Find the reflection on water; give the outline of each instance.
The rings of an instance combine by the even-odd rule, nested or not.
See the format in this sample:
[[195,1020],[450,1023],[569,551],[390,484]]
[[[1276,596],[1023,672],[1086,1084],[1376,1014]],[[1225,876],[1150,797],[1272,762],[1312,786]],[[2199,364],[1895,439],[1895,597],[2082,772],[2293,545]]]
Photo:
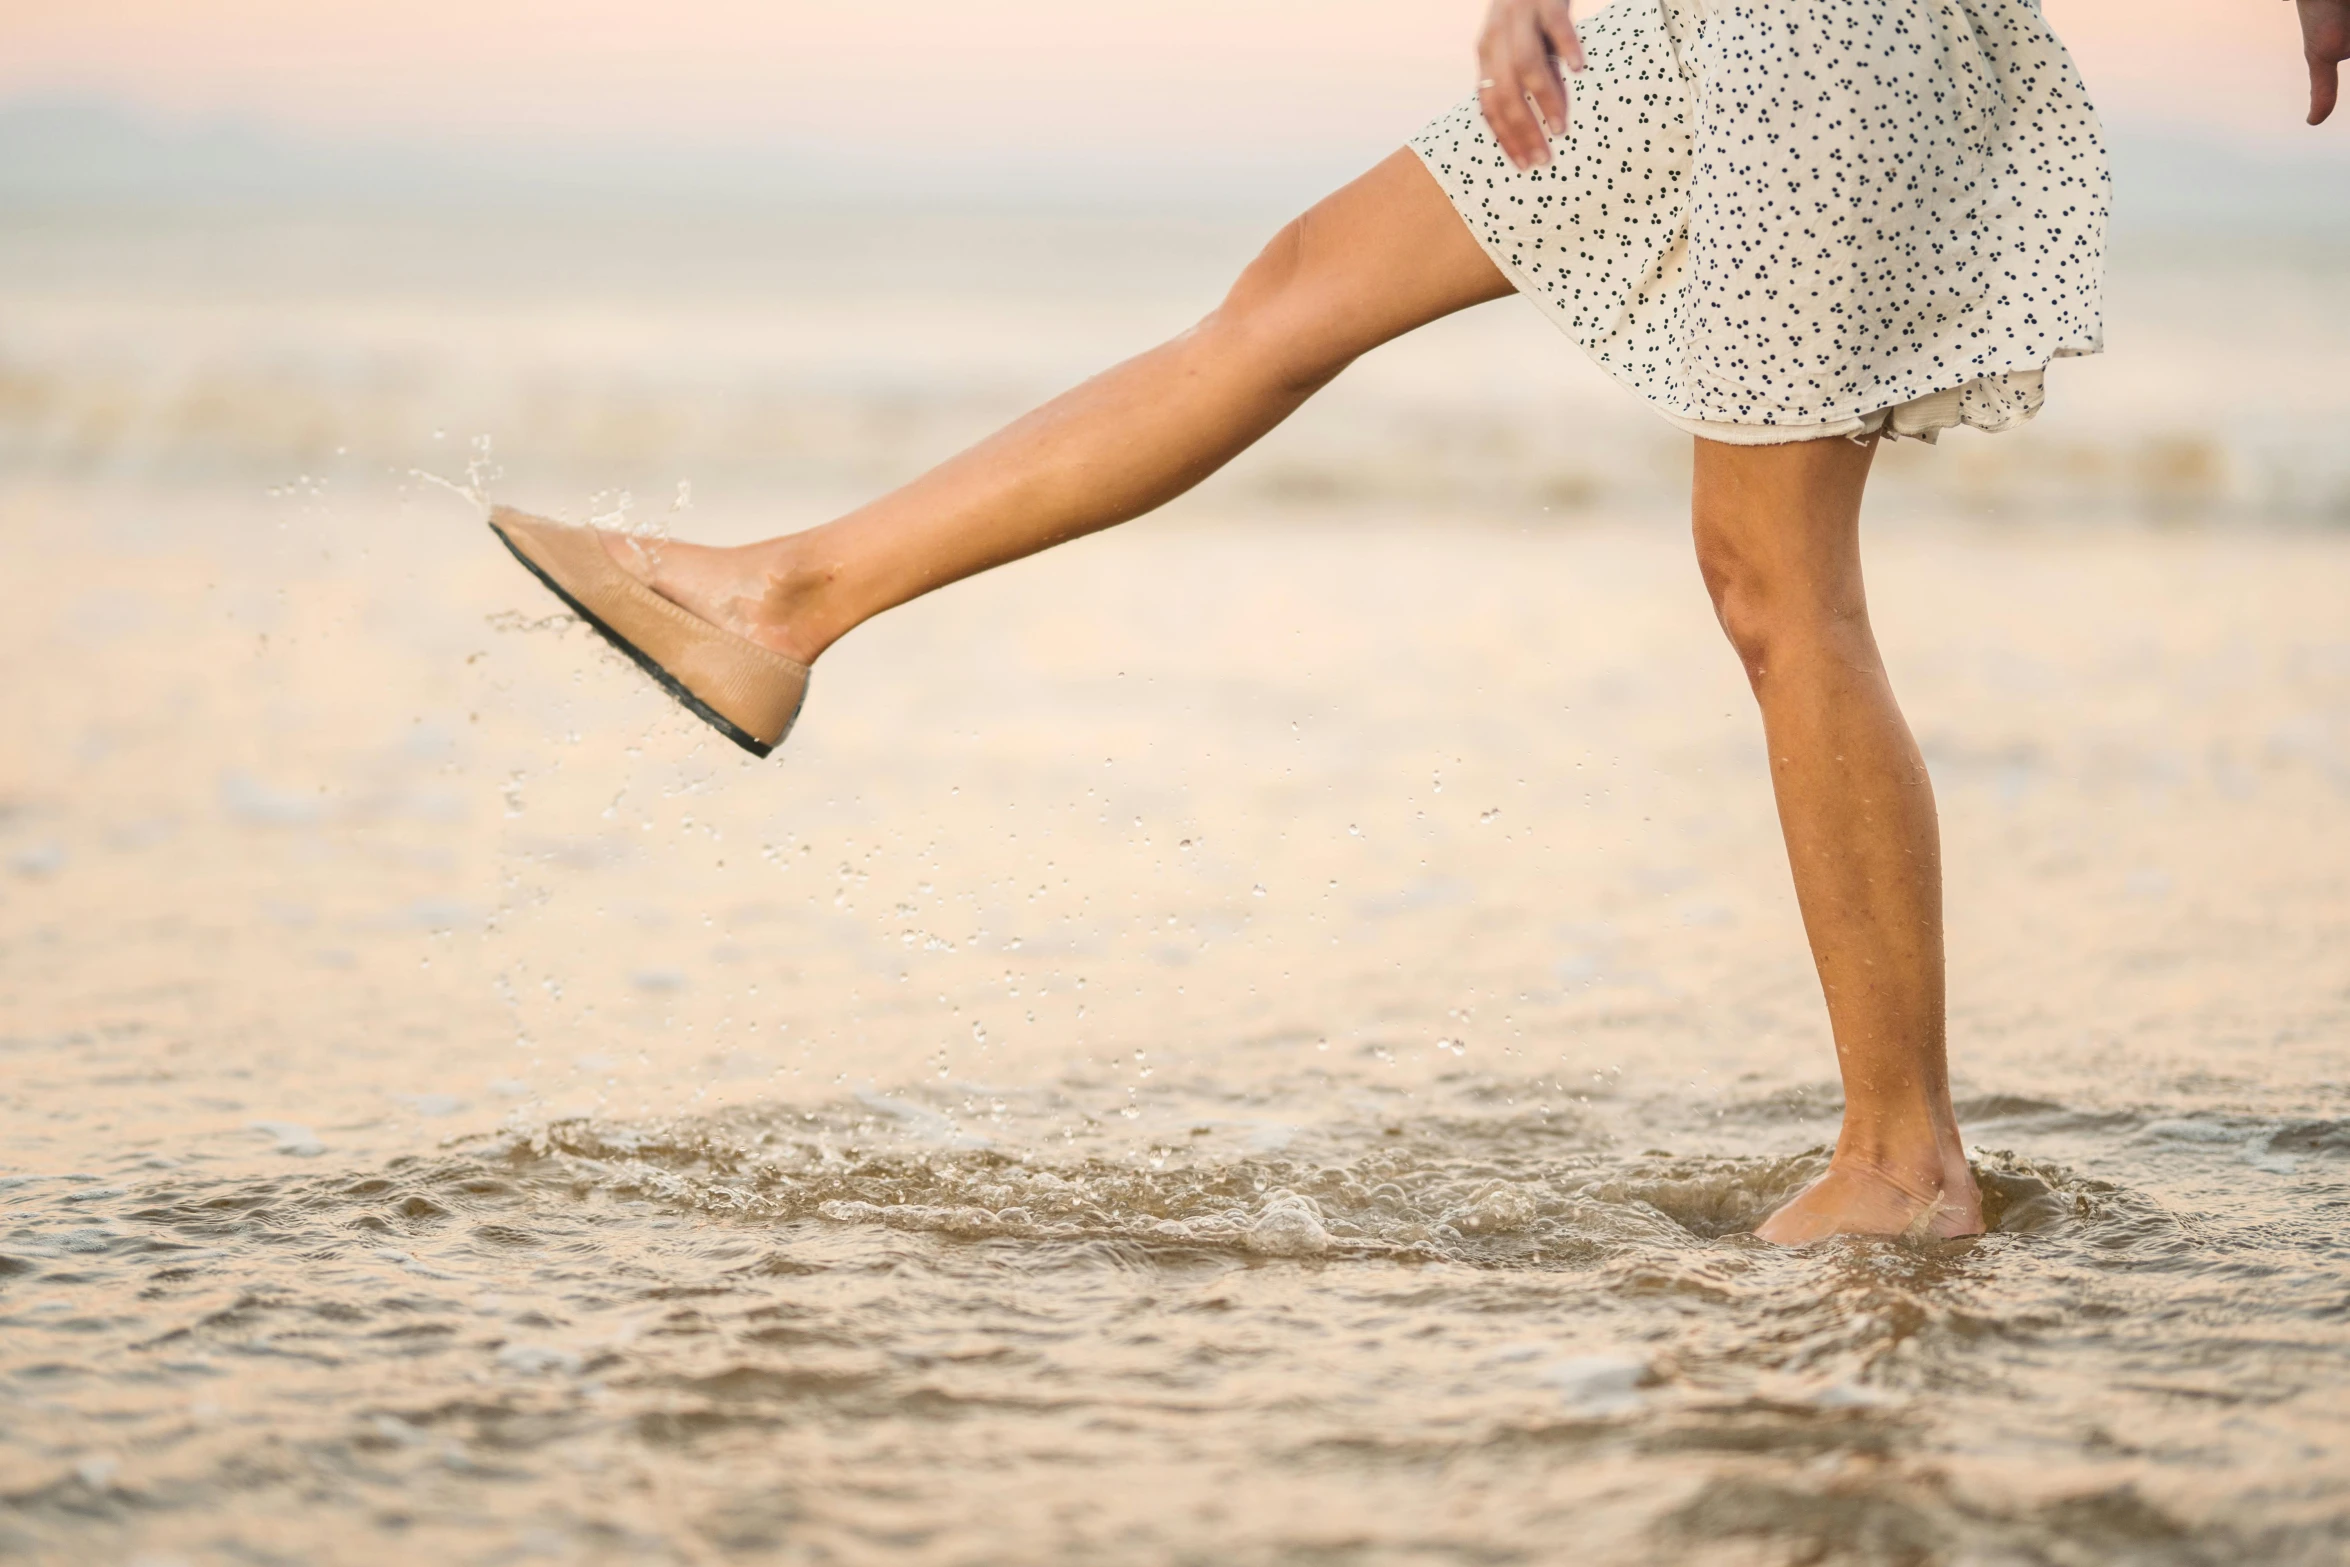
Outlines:
[[754,223],[680,250],[554,234],[462,247],[437,228],[159,227],[141,251],[85,216],[0,251],[0,546],[0,725],[0,1552],[40,1562],[1833,1563],[2333,1563],[2350,1540],[2345,1464],[2350,900],[2350,535],[2196,524],[2329,514],[2343,394],[2295,334],[2308,258],[2256,256],[2230,333],[2198,324],[2188,264],[2126,283],[2141,357],[2066,368],[2038,432],[1897,455],[1871,544],[1872,612],[1935,778],[1948,839],[1957,1086],[1995,1229],[1967,1243],[1761,1248],[1752,1222],[1818,1167],[1839,1106],[1748,697],[1694,575],[1664,438],[1587,382],[1547,331],[1497,312],[1380,361],[1183,513],[1079,544],[912,605],[828,654],[791,747],[764,766],[714,740],[547,604],[447,488],[718,538],[800,522],[1191,313],[1253,227],[1089,228],[893,247],[839,224],[838,253]]

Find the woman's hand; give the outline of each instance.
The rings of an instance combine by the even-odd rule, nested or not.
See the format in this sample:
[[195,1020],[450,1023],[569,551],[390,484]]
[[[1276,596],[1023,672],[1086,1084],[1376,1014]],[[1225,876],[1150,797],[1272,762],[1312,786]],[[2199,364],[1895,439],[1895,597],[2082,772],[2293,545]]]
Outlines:
[[2311,82],[2308,124],[2320,124],[2329,117],[2337,101],[2339,63],[2350,58],[2350,0],[2298,0],[2297,6]]
[[[1478,96],[1483,117],[1513,165],[1522,171],[1551,162],[1550,137],[1566,130],[1569,98],[1561,69],[1579,73],[1584,67],[1583,53],[1567,0],[1493,0],[1478,42],[1479,75]],[[2305,21],[2311,7],[2330,7],[2338,13],[2350,0],[2302,0]]]

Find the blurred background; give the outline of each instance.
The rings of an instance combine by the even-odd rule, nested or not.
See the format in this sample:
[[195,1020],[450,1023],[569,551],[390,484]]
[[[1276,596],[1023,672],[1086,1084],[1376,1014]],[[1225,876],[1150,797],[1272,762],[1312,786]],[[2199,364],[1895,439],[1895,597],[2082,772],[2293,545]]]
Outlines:
[[[1090,371],[1194,320],[1275,224],[1386,153],[1467,87],[1476,0],[1220,0],[1172,9],[1053,0],[851,6],[422,0],[408,4],[105,1],[11,7],[0,29],[0,460],[19,476],[382,486],[485,436],[520,496],[573,499],[804,491],[819,503],[899,478]],[[2015,440],[1896,454],[1885,497],[1984,508],[2029,502],[2133,518],[2335,518],[2350,504],[2338,375],[2349,330],[2331,298],[2350,228],[2350,135],[2301,125],[2305,87],[2291,5],[2050,0],[2112,131],[2119,189],[2108,362],[2058,367],[2048,418]],[[1481,505],[1534,515],[1674,489],[1683,445],[1512,303],[1380,355],[1194,503]]]

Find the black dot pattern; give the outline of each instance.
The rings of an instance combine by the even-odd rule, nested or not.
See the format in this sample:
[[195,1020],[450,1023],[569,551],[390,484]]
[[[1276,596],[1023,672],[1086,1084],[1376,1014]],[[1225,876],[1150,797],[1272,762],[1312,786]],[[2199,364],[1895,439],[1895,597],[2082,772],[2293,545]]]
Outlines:
[[2073,63],[2032,0],[1619,0],[1581,25],[1589,69],[1572,79],[1570,122],[1546,168],[1513,170],[1471,99],[1430,124],[1411,142],[1483,245],[1522,291],[1608,370],[1677,421],[1746,426],[1832,425],[1961,388],[1959,421],[1995,430],[2031,417],[2041,405],[2039,373],[2052,358],[2102,348],[2101,291],[2110,181],[2097,118]]

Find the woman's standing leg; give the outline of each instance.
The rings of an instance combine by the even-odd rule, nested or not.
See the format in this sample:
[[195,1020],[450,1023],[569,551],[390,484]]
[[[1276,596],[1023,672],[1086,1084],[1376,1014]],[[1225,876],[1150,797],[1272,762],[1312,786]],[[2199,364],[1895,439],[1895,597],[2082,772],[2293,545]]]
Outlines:
[[870,616],[955,580],[1148,512],[1195,485],[1270,430],[1360,354],[1432,320],[1512,292],[1424,166],[1408,150],[1398,152],[1285,227],[1240,277],[1222,304],[1196,327],[1072,390],[892,493],[819,528],[735,549],[606,538],[616,560],[659,592],[716,623],[805,663]]
[[1844,1120],[1829,1173],[1760,1226],[1763,1237],[1792,1244],[1835,1233],[1899,1233],[1919,1225],[1936,1236],[1980,1231],[1980,1198],[1960,1141],[1947,1080],[1939,837],[1933,795],[1921,755],[1896,704],[1868,619],[1859,554],[1859,512],[1875,443],[1835,439],[1747,448],[1699,439],[1692,508],[1700,566],[1723,626],[1743,662],[1762,710],[1773,783],[1805,927],[1825,993],[1845,1094]]

